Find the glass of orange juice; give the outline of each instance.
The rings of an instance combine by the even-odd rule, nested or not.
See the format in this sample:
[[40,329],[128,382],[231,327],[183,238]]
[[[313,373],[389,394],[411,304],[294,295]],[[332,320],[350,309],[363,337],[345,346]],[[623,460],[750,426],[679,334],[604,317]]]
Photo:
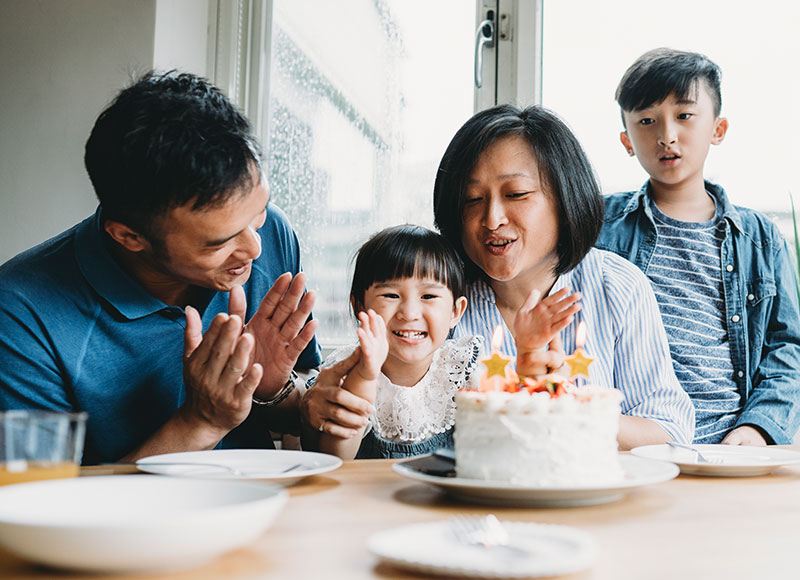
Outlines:
[[87,415],[83,413],[67,413],[38,410],[8,410],[0,413],[0,485],[47,479],[74,477],[78,475],[83,450]]

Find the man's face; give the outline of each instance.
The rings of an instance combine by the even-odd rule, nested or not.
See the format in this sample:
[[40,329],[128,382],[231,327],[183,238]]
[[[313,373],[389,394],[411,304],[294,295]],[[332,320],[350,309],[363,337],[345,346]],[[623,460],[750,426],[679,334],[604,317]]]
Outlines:
[[150,266],[164,277],[163,283],[204,287],[220,291],[228,291],[235,285],[243,285],[250,276],[252,262],[261,254],[261,239],[257,231],[265,222],[269,193],[261,179],[254,175],[252,182],[233,194],[222,205],[214,205],[198,210],[192,210],[192,202],[167,211],[157,222],[158,239],[147,255]]

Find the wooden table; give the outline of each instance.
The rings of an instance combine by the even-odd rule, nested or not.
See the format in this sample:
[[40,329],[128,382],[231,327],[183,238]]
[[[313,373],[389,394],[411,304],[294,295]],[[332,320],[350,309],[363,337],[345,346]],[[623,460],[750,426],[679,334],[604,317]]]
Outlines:
[[[328,474],[307,478],[289,489],[290,500],[272,527],[252,546],[228,554],[200,569],[165,575],[125,576],[125,580],[202,580],[262,578],[296,580],[325,579],[417,579],[422,577],[380,564],[366,550],[367,539],[372,533],[402,524],[442,520],[454,514],[494,513],[502,520],[565,524],[585,530],[596,538],[600,556],[591,569],[570,579],[703,579],[724,578],[771,579],[800,577],[800,476],[800,467],[785,467],[768,476],[741,478],[712,478],[682,475],[671,481],[638,489],[617,502],[589,507],[533,509],[476,506],[456,502],[433,487],[403,478],[392,471],[390,460],[347,461],[341,468]],[[33,566],[0,551],[0,578],[7,580],[29,580],[47,578],[78,578],[82,575],[60,574]],[[101,473],[103,468],[87,468],[84,475]],[[131,472],[131,467],[117,468],[116,472]],[[94,580],[105,580],[107,576],[90,576]]]

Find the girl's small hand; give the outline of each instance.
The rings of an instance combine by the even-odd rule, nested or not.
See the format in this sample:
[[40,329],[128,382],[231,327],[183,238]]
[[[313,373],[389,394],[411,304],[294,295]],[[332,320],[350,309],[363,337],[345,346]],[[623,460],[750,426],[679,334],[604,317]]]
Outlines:
[[513,329],[518,351],[523,351],[527,352],[542,349],[563,329],[573,321],[575,315],[581,308],[579,301],[581,297],[579,292],[571,293],[571,288],[564,288],[541,300],[541,292],[536,289],[532,290],[525,302],[516,315]]
[[362,355],[356,367],[356,371],[363,380],[371,381],[378,378],[388,354],[388,344],[386,326],[382,317],[371,309],[366,312],[361,312],[357,315],[361,326],[356,330]]

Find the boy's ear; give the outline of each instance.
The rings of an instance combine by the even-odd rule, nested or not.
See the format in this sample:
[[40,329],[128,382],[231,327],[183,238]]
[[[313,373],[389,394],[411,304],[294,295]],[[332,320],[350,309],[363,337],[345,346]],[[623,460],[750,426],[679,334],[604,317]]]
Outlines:
[[145,237],[123,223],[111,220],[107,220],[104,225],[105,232],[117,243],[130,252],[140,252],[146,249],[150,248],[150,243]]
[[633,157],[635,154],[632,144],[628,136],[626,131],[620,132],[620,140],[622,144],[625,148],[629,156]]
[[721,143],[724,139],[728,129],[728,123],[727,119],[723,117],[718,117],[716,123],[714,133],[713,132],[711,143],[717,145]]
[[467,298],[464,296],[459,296],[454,302],[453,313],[451,317],[450,326],[451,329],[455,327],[458,323],[462,317],[466,309],[467,305]]

